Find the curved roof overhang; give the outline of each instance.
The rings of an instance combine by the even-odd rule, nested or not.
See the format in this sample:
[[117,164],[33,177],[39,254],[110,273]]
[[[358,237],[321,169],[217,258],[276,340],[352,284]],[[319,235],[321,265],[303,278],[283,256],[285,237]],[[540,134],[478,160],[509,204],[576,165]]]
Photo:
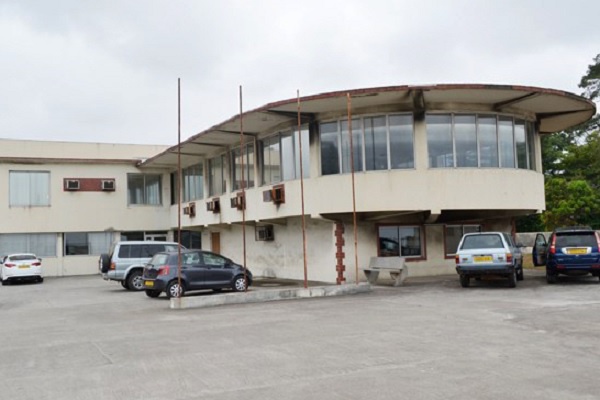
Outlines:
[[[540,135],[561,131],[585,122],[596,114],[596,106],[592,101],[568,92],[550,89],[522,86],[474,84],[444,84],[440,85],[381,87],[324,93],[300,98],[301,115],[302,123],[318,120],[318,116],[335,115],[344,115],[347,105],[347,94],[351,97],[352,110],[357,113],[361,110],[390,110],[420,112],[445,110],[503,112],[519,115],[528,116],[537,121]],[[181,149],[176,145],[141,163],[139,167],[158,168],[177,167],[178,152],[181,152],[181,162],[183,167],[197,163],[199,158],[208,157],[223,149],[240,144],[240,115],[231,118],[193,136],[181,143]],[[271,103],[242,114],[244,134],[253,137],[297,125],[298,111],[298,100],[294,98]]]

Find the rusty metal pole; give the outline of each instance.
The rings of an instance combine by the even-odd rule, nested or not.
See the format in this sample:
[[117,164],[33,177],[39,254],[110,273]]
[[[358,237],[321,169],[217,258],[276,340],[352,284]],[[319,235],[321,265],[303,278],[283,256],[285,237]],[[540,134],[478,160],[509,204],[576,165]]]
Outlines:
[[[240,151],[241,157],[241,172],[242,178],[241,182],[242,190],[242,226],[243,248],[243,263],[245,288],[244,291],[247,291],[248,284],[247,280],[246,267],[246,228],[245,211],[246,207],[245,188],[245,180],[244,161],[245,149],[243,125],[243,114],[242,91],[242,87],[240,84],[239,89],[239,96],[240,118],[240,135],[241,147]],[[233,164],[233,168],[235,168],[235,158]]]
[[351,98],[350,93],[347,93],[347,101],[348,123],[348,130],[350,142],[350,159],[351,169],[352,191],[353,218],[354,238],[355,267],[355,280],[357,285],[359,281],[358,268],[357,236],[358,238],[357,229],[356,204],[355,193],[355,181],[354,158],[353,137],[352,130],[351,107]]
[[304,277],[304,288],[308,288],[307,269],[307,256],[306,233],[305,217],[304,198],[304,193],[303,170],[302,144],[301,123],[301,118],[300,101],[299,90],[297,90],[297,114],[298,132],[299,146],[300,168],[301,197],[302,228],[303,248]]
[[[178,176],[177,201],[178,207],[178,270],[177,274],[178,282],[178,287],[181,291],[181,271],[182,267],[181,256],[181,202],[182,180],[181,157],[181,99],[180,78],[178,78],[178,158],[178,168],[177,166]],[[177,298],[180,299],[180,291],[177,296]]]

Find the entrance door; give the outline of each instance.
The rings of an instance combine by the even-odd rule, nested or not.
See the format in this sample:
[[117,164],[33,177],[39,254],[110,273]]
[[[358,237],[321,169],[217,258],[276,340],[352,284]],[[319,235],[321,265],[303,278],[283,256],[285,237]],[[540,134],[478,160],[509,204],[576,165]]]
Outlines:
[[211,232],[211,251],[215,253],[220,254],[220,232]]

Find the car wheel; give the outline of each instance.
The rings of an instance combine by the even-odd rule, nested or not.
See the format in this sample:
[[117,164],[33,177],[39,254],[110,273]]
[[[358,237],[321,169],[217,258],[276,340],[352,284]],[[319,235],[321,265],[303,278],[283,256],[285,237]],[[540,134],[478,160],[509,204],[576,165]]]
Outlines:
[[144,285],[142,275],[142,271],[138,270],[133,270],[135,271],[131,271],[126,280],[129,291],[130,290],[140,291],[144,289]]
[[547,270],[546,273],[546,280],[548,284],[555,284],[557,281],[557,275],[555,274],[549,273]]
[[185,291],[182,284],[181,286],[180,286],[177,280],[172,280],[167,286],[165,291],[166,293],[167,298],[180,297],[182,297]]
[[516,267],[508,277],[508,287],[513,288],[515,288],[518,279],[517,276],[518,273]]
[[153,298],[157,298],[160,296],[161,292],[161,290],[145,290],[145,293],[148,297]]
[[463,288],[465,288],[469,287],[470,283],[470,277],[466,275],[462,274],[464,275],[460,275],[460,283]]
[[247,290],[247,279],[242,275],[238,275],[240,276],[235,277],[232,287],[233,290],[238,292]]
[[121,280],[123,281],[120,281],[121,286],[126,289],[129,290],[129,288],[127,284],[127,281],[125,280]]

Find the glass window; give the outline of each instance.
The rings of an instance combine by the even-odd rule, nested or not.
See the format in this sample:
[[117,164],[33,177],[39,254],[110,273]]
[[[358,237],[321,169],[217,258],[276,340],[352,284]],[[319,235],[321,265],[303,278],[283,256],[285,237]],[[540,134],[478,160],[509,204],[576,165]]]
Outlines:
[[463,235],[467,233],[480,232],[482,227],[479,225],[445,225],[445,242],[446,256],[453,256],[458,248],[459,243]]
[[[354,171],[363,171],[362,152],[362,127],[359,119],[352,119],[351,123],[352,137],[352,155],[354,163]],[[350,143],[349,130],[347,121],[341,121],[341,139],[342,161],[342,173],[351,173],[351,162]]]
[[515,154],[513,130],[513,122],[512,118],[504,117],[500,117],[498,123],[498,134],[500,154],[500,167],[505,168],[515,168]]
[[339,174],[340,172],[339,157],[339,143],[338,126],[337,122],[332,122],[330,123],[326,123],[320,124],[320,135],[321,157],[321,167],[322,175]]
[[5,255],[13,253],[32,253],[40,257],[53,257],[57,255],[56,249],[57,241],[57,235],[54,233],[44,233],[42,234],[0,234],[0,255]]
[[10,207],[50,206],[50,171],[9,171],[9,203]]
[[227,259],[219,255],[212,253],[207,252],[203,252],[202,254],[204,263],[206,265],[217,267],[222,267],[227,264]]
[[262,149],[262,180],[263,184],[271,184],[281,182],[281,172],[280,149],[279,135],[276,135],[261,141]]
[[295,176],[294,149],[294,142],[292,132],[286,132],[281,134],[281,161],[283,177],[283,181],[293,180]]
[[294,131],[294,150],[295,172],[295,178],[298,179],[300,178],[300,139],[302,143],[302,168],[303,178],[308,178],[310,175],[310,150],[309,135],[309,131],[307,127],[302,127],[299,136],[297,128]]
[[430,168],[446,168],[454,166],[453,153],[452,127],[451,122],[451,115],[427,115],[426,118],[429,165]]
[[[232,166],[231,170],[232,176],[232,190],[242,190],[242,177],[245,183],[245,188],[254,187],[254,145],[250,143],[246,145],[242,161],[242,148],[232,149]],[[243,178],[242,176],[242,163],[245,172]]]
[[516,120],[514,127],[515,137],[516,151],[517,167],[523,169],[528,169],[527,156],[527,146],[525,128],[525,123],[521,120]]
[[477,137],[476,122],[476,115],[455,115],[454,120],[454,131],[456,154],[456,167],[478,167]]
[[161,175],[139,174],[127,174],[128,182],[128,204],[143,205],[162,205],[161,192]]
[[533,123],[529,122],[526,124],[527,134],[527,142],[529,154],[529,169],[536,170],[535,141],[535,129]]
[[181,241],[178,240],[178,232],[176,229],[174,232],[175,237],[175,241],[179,241],[180,244],[186,248],[191,249],[201,249],[201,232],[197,231],[193,231],[183,230],[181,232]]
[[384,170],[388,169],[388,148],[387,127],[386,116],[381,117],[365,118],[364,121],[365,147],[365,168],[367,171],[376,170]]
[[405,115],[393,115],[389,116],[389,136],[390,158],[391,169],[414,168],[414,147],[413,122],[412,115],[409,114]]
[[479,148],[480,156],[480,167],[498,167],[498,148],[496,120],[496,116],[478,116],[478,123]]
[[102,232],[86,233],[79,232],[75,233],[64,233],[64,255],[99,255],[103,253],[108,253],[112,240],[112,234],[109,232]]
[[414,226],[380,226],[378,230],[379,236],[379,256],[383,257],[392,256],[417,257],[421,257],[424,255],[423,250],[423,246],[421,240],[421,231],[420,227]]
[[182,170],[183,192],[183,201],[185,202],[203,198],[203,187],[204,183],[203,174],[203,164],[196,164],[196,165],[186,168]]
[[209,177],[209,196],[218,196],[224,193],[225,189],[224,171],[225,155],[220,155],[220,156],[213,158],[208,161]]

